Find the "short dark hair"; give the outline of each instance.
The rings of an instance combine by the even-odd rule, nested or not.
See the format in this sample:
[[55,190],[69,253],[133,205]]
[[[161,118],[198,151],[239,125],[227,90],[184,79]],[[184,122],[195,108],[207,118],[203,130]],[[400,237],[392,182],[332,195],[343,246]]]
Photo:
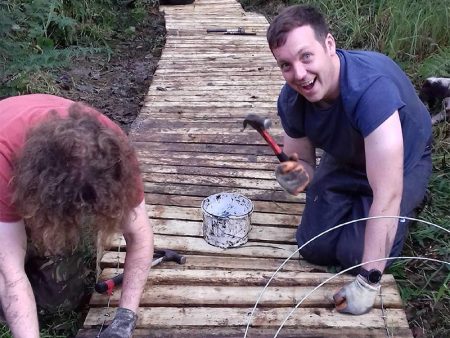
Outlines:
[[270,25],[267,32],[267,39],[270,49],[273,50],[281,46],[286,42],[287,34],[295,28],[309,25],[314,31],[317,41],[324,42],[329,32],[329,27],[322,13],[315,7],[308,5],[293,5],[285,8],[276,16]]

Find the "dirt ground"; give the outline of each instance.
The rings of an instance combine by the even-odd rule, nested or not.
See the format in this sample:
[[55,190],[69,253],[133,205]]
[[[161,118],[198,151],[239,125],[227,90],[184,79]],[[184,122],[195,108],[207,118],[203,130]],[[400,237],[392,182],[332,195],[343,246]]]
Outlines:
[[56,82],[61,96],[77,101],[81,101],[87,103],[105,114],[127,131],[139,112],[144,98],[151,83],[153,74],[157,66],[165,40],[165,21],[162,13],[155,8],[140,26],[134,27],[135,31],[133,34],[116,35],[115,40],[109,42],[112,52],[110,59],[105,55],[88,55],[74,60],[71,68],[63,70],[58,74]]

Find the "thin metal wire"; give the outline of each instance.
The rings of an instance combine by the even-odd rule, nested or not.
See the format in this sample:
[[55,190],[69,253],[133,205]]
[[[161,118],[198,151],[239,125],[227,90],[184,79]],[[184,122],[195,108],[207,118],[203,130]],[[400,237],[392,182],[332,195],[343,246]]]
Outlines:
[[384,288],[381,284],[380,286],[380,292],[379,294],[381,306],[381,310],[382,314],[381,317],[383,320],[386,332],[386,335],[388,338],[392,338],[393,336],[390,332],[388,324],[387,319],[386,311],[384,307],[383,296],[383,288]]
[[[249,317],[244,335],[244,338],[248,337],[247,336],[251,321],[258,304],[262,297],[268,286],[276,275],[291,258],[307,245],[318,238],[334,230],[342,227],[346,225],[361,221],[373,219],[392,218],[403,220],[404,219],[413,221],[417,221],[422,223],[434,226],[446,232],[450,233],[450,231],[440,226],[430,222],[414,218],[398,216],[374,216],[370,217],[367,217],[354,220],[339,224],[317,235],[306,242],[296,250],[288,257],[284,260],[282,264],[278,267],[267,282],[260,294],[251,312]],[[337,275],[339,275],[351,269],[351,268],[344,270]],[[363,263],[359,265],[366,264],[367,263]]]
[[[104,314],[104,318],[97,335],[96,334],[96,338],[99,338],[107,319],[109,319],[110,315],[108,311],[108,310],[110,307],[112,293],[108,295],[108,300],[106,308],[106,313]],[[118,247],[117,254],[116,259],[117,257],[116,273],[120,272],[119,271],[120,263],[120,252],[122,241],[122,237],[120,237]]]

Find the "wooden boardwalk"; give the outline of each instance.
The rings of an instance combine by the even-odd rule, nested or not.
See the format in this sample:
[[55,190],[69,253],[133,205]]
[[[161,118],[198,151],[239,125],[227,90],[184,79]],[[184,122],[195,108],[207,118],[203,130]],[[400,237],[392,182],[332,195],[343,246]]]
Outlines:
[[[265,33],[268,23],[262,15],[245,12],[236,0],[196,0],[193,5],[164,7],[167,31],[167,41],[141,113],[132,128],[130,135],[137,150],[143,173],[148,213],[155,232],[155,247],[177,250],[188,258],[186,264],[164,263],[152,269],[142,298],[135,337],[243,337],[254,305],[265,285],[276,269],[296,248],[295,231],[303,209],[304,196],[294,197],[284,192],[275,181],[273,173],[277,160],[260,136],[251,127],[242,132],[242,121],[249,112],[272,118],[274,125],[270,132],[280,140],[281,130],[276,115],[276,101],[283,79],[266,44]],[[327,283],[309,296],[287,321],[279,333],[279,337],[387,337],[386,326],[394,337],[412,337],[393,276],[385,275],[383,286],[383,313],[380,298],[373,311],[363,316],[342,315],[333,310],[332,295],[344,282],[352,280],[352,276],[341,276]],[[251,321],[248,337],[273,337],[282,322],[295,305],[317,285],[331,276],[321,268],[294,257],[278,274],[262,297]],[[221,249],[207,244],[202,235],[201,201],[207,196],[224,191],[239,192],[251,199],[255,208],[248,243],[239,248]],[[110,297],[95,293],[91,299],[90,310],[78,337],[94,337],[105,319],[111,319],[120,296],[119,289]],[[102,280],[111,277],[122,271],[125,247],[122,237],[117,237],[101,258]],[[255,36],[229,35],[205,33],[207,28],[225,28],[234,29],[238,27],[255,32]]]

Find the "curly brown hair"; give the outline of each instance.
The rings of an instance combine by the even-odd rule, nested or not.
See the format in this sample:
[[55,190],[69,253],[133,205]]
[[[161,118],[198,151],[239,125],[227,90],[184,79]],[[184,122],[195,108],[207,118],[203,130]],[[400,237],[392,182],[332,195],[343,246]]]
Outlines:
[[67,117],[60,117],[55,111],[51,111],[46,119],[28,132],[23,150],[15,160],[13,166],[13,202],[25,222],[29,238],[39,251],[49,254],[59,254],[76,248],[79,242],[82,229],[88,225],[92,234],[101,233],[104,238],[119,230],[120,226],[127,220],[139,197],[139,190],[136,185],[140,176],[138,164],[132,147],[125,135],[103,125],[98,119],[98,113],[81,104],[72,104]]

